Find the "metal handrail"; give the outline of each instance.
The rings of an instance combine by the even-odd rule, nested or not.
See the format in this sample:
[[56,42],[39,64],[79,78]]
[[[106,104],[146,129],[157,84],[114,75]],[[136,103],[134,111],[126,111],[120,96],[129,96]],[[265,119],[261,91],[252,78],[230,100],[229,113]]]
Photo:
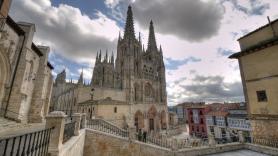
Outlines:
[[53,128],[50,128],[30,133],[23,134],[23,135],[16,136],[0,139],[0,155],[39,155],[46,156],[48,153],[48,147],[50,139],[50,135]]

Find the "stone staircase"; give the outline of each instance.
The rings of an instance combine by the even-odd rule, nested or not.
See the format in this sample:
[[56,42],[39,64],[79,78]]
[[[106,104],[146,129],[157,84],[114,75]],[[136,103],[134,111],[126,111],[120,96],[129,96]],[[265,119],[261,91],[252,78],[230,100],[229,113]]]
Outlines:
[[100,131],[111,134],[118,136],[125,137],[125,138],[129,137],[129,133],[128,131],[121,128],[117,126],[112,123],[109,122],[102,119],[91,119],[87,120],[86,128],[94,129],[95,130]]

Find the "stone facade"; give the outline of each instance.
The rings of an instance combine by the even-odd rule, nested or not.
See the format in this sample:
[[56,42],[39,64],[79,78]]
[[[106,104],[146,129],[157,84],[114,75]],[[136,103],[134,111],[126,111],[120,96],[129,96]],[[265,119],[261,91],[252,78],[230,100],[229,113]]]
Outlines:
[[42,122],[48,110],[49,101],[52,87],[52,78],[51,71],[53,68],[48,61],[48,56],[49,48],[37,46],[33,43],[33,37],[36,29],[34,24],[22,22],[16,23],[9,17],[7,17],[1,33],[0,46],[0,101],[1,115],[20,122]]
[[148,131],[157,131],[163,129],[167,129],[168,125],[167,97],[166,93],[165,70],[162,48],[158,48],[156,44],[153,22],[150,23],[149,38],[147,49],[145,51],[139,33],[139,38],[135,37],[133,22],[133,14],[130,6],[127,12],[127,17],[124,36],[119,35],[117,49],[117,56],[114,60],[114,53],[109,57],[107,51],[103,58],[102,51],[97,54],[91,82],[89,85],[83,83],[83,74],[81,74],[77,84],[65,81],[66,77],[65,70],[57,75],[52,96],[52,109],[65,111],[67,115],[76,112],[80,112],[87,113],[87,117],[96,117],[111,121],[119,126],[134,126],[138,129],[144,129]]
[[231,55],[230,58],[234,58],[238,59],[240,68],[246,103],[247,101],[247,109],[250,120],[251,118],[251,123],[253,134],[253,139],[264,139],[270,142],[274,140],[278,141],[278,136],[276,131],[278,123],[278,108],[277,104],[278,100],[278,60],[278,52],[277,54],[278,46],[278,40],[277,36],[278,28],[278,19],[275,20],[266,25],[261,27],[254,31],[244,36],[238,40],[241,48],[241,52]]

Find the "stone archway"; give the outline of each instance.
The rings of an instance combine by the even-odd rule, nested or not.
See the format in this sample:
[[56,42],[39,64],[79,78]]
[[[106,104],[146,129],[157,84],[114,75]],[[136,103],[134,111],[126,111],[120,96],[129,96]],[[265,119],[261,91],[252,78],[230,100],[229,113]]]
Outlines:
[[153,106],[149,109],[148,114],[149,127],[149,131],[152,131],[156,130],[157,120],[156,122],[157,111],[155,107]]
[[135,113],[134,120],[134,124],[136,128],[136,131],[140,130],[138,129],[143,129],[144,127],[144,118],[143,113],[139,110]]
[[166,112],[164,109],[161,113],[160,119],[161,121],[161,129],[165,129],[163,130],[167,129],[167,119]]
[[8,82],[8,79],[10,75],[10,71],[8,58],[6,57],[4,52],[0,49],[0,74],[1,72],[0,77],[0,108],[2,108],[2,106],[5,90],[5,84],[9,83]]

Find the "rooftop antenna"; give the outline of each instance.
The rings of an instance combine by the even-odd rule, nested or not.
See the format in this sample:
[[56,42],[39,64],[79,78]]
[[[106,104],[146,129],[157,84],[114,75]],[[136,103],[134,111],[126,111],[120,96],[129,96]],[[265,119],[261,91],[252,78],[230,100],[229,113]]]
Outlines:
[[270,26],[273,33],[273,37],[276,37],[276,34],[274,29],[271,23],[271,21],[268,15],[267,17],[269,26]]

